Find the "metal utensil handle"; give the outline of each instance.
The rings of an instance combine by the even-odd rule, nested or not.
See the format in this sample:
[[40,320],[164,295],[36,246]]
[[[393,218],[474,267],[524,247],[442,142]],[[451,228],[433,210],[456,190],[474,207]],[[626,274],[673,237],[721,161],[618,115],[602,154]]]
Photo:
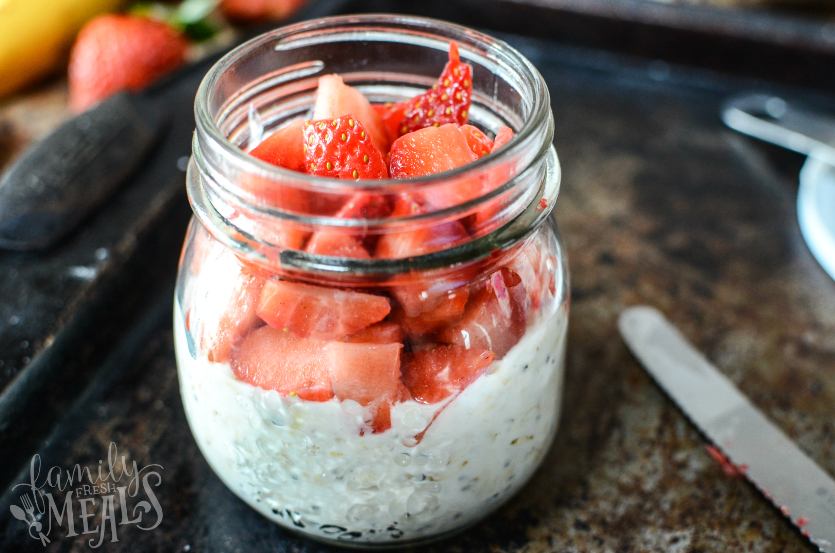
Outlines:
[[731,98],[722,106],[722,119],[727,126],[740,132],[786,148],[801,153],[835,164],[835,119],[819,114],[794,107],[779,97],[765,94],[753,94]]

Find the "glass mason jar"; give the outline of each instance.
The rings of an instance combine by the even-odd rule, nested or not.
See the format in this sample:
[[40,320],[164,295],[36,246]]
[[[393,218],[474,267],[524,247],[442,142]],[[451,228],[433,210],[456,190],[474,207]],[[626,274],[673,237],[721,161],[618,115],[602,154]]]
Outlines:
[[[504,42],[456,25],[414,17],[371,15],[320,19],[274,30],[246,43],[225,56],[206,76],[196,97],[196,130],[186,184],[194,214],[182,255],[175,301],[175,338],[181,392],[192,433],[209,464],[230,489],[269,520],[316,539],[348,545],[392,547],[441,538],[476,522],[516,493],[545,456],[556,430],[561,399],[568,310],[568,275],[565,255],[551,213],[559,191],[560,169],[552,141],[553,123],[546,84],[531,63]],[[470,122],[492,135],[504,124],[517,133],[506,146],[467,165],[441,174],[409,180],[348,181],[315,177],[267,164],[245,153],[273,131],[309,115],[319,76],[336,72],[374,103],[401,101],[429,89],[445,62],[449,43],[457,41],[462,59],[474,67]],[[312,240],[344,240],[349,235],[367,254],[351,257],[324,256],[305,251]],[[342,205],[369,201],[397,206],[389,217],[343,218],[335,215]],[[457,185],[482,191],[455,204],[417,210],[409,202],[436,198]]]

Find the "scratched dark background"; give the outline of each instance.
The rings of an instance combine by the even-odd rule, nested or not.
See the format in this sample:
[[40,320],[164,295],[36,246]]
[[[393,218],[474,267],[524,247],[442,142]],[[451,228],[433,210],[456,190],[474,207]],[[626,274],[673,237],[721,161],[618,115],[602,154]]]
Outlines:
[[[728,94],[753,89],[770,90],[817,105],[835,105],[823,85],[816,92],[791,77],[736,76],[636,55],[617,55],[602,49],[521,36],[521,28],[502,36],[529,56],[548,81],[556,125],[555,143],[565,173],[556,212],[569,255],[572,299],[564,406],[559,434],[541,469],[516,497],[481,524],[452,539],[420,550],[443,552],[674,552],[745,551],[769,553],[815,550],[747,481],[727,477],[705,450],[705,441],[630,356],[615,329],[617,314],[626,306],[645,302],[658,307],[781,428],[830,474],[835,474],[835,284],[815,262],[799,235],[794,204],[802,158],[733,133],[719,122],[719,105]],[[131,246],[96,278],[112,277],[112,289],[91,311],[114,311],[109,334],[88,326],[76,335],[84,352],[62,367],[76,384],[73,390],[44,403],[58,414],[56,426],[31,402],[6,425],[0,448],[5,487],[22,482],[30,455],[41,453],[44,466],[98,465],[111,441],[137,465],[162,464],[163,483],[157,491],[164,515],[161,526],[150,532],[121,526],[118,542],[102,545],[102,551],[176,551],[307,552],[332,551],[268,523],[229,492],[206,465],[190,434],[180,401],[171,336],[172,273],[189,208],[181,191],[162,197],[133,228]],[[0,551],[40,551],[44,548],[26,534],[26,526],[10,516],[9,504],[19,504],[18,492],[8,490],[0,501]],[[175,159],[188,153],[190,125],[187,112],[159,164],[180,191]],[[94,252],[105,242],[127,243],[122,235],[94,234],[115,227],[113,222],[86,228],[65,247],[88,239]],[[62,539],[58,530],[46,551],[84,551],[90,536]],[[0,254],[0,264],[16,261],[49,276],[46,261],[30,255]],[[394,10],[403,4],[374,2]]]

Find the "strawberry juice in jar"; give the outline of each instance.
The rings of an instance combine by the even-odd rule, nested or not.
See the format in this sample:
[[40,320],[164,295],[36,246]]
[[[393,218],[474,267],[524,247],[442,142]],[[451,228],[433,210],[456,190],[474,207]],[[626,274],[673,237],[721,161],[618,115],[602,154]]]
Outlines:
[[250,41],[225,56],[205,77],[196,100],[197,129],[186,183],[194,214],[182,255],[175,302],[175,337],[181,392],[192,433],[209,464],[230,489],[269,520],[313,538],[346,545],[391,547],[438,539],[473,524],[507,500],[526,482],[544,457],[556,431],[561,397],[568,312],[567,264],[551,212],[559,191],[560,169],[552,144],[553,122],[546,85],[534,66],[507,44],[463,27],[421,18],[373,15],[322,19],[282,28]]

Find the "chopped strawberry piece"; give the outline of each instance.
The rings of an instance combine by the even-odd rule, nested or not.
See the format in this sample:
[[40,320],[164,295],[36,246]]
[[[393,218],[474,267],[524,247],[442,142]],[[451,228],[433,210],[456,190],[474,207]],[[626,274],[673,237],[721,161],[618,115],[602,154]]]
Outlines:
[[253,156],[273,165],[305,173],[304,141],[303,134],[303,120],[297,120],[289,125],[278,130],[269,136],[248,153]]
[[[315,232],[308,243],[306,248],[307,252],[323,255],[364,259],[370,258],[368,251],[362,242],[361,237],[349,234],[347,230],[343,232],[332,230]],[[337,218],[356,218],[375,219],[387,217],[391,212],[391,208],[385,196],[361,192],[355,194],[340,210],[336,215]]]
[[330,342],[325,349],[325,354],[335,395],[342,400],[351,399],[365,406],[371,406],[372,416],[371,425],[375,433],[383,432],[391,427],[390,411],[391,405],[399,399],[401,392],[400,354],[403,347],[401,343],[352,343]]
[[377,399],[385,397],[394,398],[399,395],[400,363],[400,354],[403,346],[399,343],[378,344],[374,343],[329,342],[324,348],[325,358],[329,371],[334,393],[341,400],[351,399],[365,406]]
[[197,279],[197,297],[201,299],[197,304],[194,319],[198,324],[196,339],[202,350],[206,351],[209,361],[221,363],[228,361],[230,350],[248,333],[264,323],[255,314],[264,280],[253,276],[247,272],[238,264],[234,255],[227,249],[211,239],[200,270],[212,275],[212,279]]
[[322,339],[333,339],[356,333],[364,328],[385,318],[390,311],[389,301],[386,297],[352,291],[285,281],[271,280],[265,283],[257,310],[258,315],[273,328],[290,331],[302,337],[310,336]]
[[[480,235],[495,229],[501,222],[497,220],[503,207],[504,198],[499,197],[482,206],[476,214],[470,227],[475,233]],[[501,186],[509,180],[511,176],[510,164],[504,164],[493,170],[489,178],[484,181],[482,193],[485,194]],[[512,139],[513,131],[508,127],[502,126],[498,131],[491,151],[496,151]]]
[[323,352],[325,343],[314,339],[304,338],[268,326],[264,326],[252,332],[237,345],[230,358],[230,365],[234,373],[240,380],[267,390],[275,390],[284,395],[295,393],[300,398],[311,401],[327,401],[334,396]]
[[543,275],[551,272],[545,266],[546,261],[542,249],[542,245],[537,241],[527,245],[513,258],[508,267],[519,276],[526,292],[526,307],[529,312],[539,310],[543,293],[545,289],[543,285]]
[[340,210],[336,215],[338,218],[355,219],[361,218],[366,219],[376,219],[388,217],[392,212],[392,208],[386,197],[382,195],[360,192],[355,194]]
[[348,234],[336,232],[329,232],[321,231],[313,234],[304,251],[315,254],[336,257],[340,257],[362,259],[370,259],[370,255],[357,238]]
[[401,179],[417,177],[435,174],[450,170],[476,160],[476,155],[472,152],[465,136],[454,123],[438,127],[429,127],[404,135],[394,142],[391,149],[391,157],[390,161],[392,178]]
[[[398,103],[374,104],[374,109],[380,116],[389,138],[389,143],[393,143],[400,135],[400,128],[406,107],[406,102],[400,102]],[[382,153],[388,153],[387,151]]]
[[514,134],[512,130],[509,127],[503,126],[499,128],[494,141],[492,149],[491,151],[495,151],[499,149],[509,142],[513,138]]
[[345,337],[344,341],[350,343],[376,343],[380,344],[393,343],[402,343],[403,339],[403,334],[399,325],[391,322],[384,321],[372,325],[354,334]]
[[472,90],[472,66],[460,61],[457,42],[452,41],[449,47],[449,60],[435,85],[428,91],[411,99],[407,102],[398,134],[403,135],[426,127],[437,126],[453,123],[457,126],[465,124],[468,119]]
[[304,123],[303,130],[305,145],[305,158],[307,165],[307,172],[314,175],[346,179],[384,179],[388,177],[387,167],[379,151],[374,145],[365,129],[353,115],[347,115],[333,119],[328,119]]
[[460,345],[466,348],[485,349],[494,352],[496,359],[502,359],[513,346],[520,340],[526,329],[527,319],[525,308],[525,290],[517,274],[505,267],[492,274],[472,291],[466,308],[460,320],[448,326],[437,335],[442,342]]
[[463,390],[484,372],[494,360],[494,354],[489,351],[473,347],[468,349],[460,345],[442,346],[429,350],[425,350],[405,355],[402,371],[404,384],[416,401],[429,404],[438,402]]
[[[391,177],[397,179],[403,179],[437,174],[474,162],[478,158],[471,149],[464,134],[453,123],[439,127],[430,127],[407,134],[395,141],[391,148],[390,161]],[[482,179],[470,177],[459,177],[454,180],[448,179],[443,182],[415,193],[417,199],[436,209],[443,209],[464,203],[479,196],[483,193]]]
[[379,114],[361,92],[350,86],[345,84],[340,76],[335,74],[320,77],[317,90],[313,116],[314,120],[332,119],[350,115],[354,116],[369,133],[374,144],[380,153],[388,152],[390,144],[387,130]]
[[493,141],[485,134],[477,128],[468,124],[460,126],[460,130],[464,135],[472,152],[479,158],[491,152],[494,145]]
[[[445,292],[431,295],[427,293],[425,298],[420,295],[415,295],[413,290],[402,291],[396,296],[401,300],[401,308],[396,311],[397,320],[401,325],[403,330],[410,338],[415,339],[434,333],[460,318],[464,312],[469,294],[469,290],[466,285]],[[418,313],[413,316],[407,316],[405,312]],[[437,305],[433,308],[426,309],[433,304]]]

